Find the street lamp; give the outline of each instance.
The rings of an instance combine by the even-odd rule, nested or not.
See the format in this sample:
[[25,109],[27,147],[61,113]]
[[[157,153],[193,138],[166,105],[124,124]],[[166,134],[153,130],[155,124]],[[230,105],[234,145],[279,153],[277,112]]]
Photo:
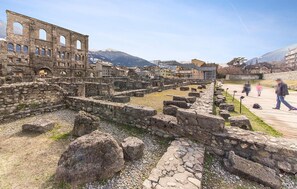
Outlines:
[[235,89],[233,92],[233,97],[232,102],[234,102],[235,96],[235,95],[237,92]]
[[242,100],[246,97],[242,96],[240,98],[240,115],[242,112]]

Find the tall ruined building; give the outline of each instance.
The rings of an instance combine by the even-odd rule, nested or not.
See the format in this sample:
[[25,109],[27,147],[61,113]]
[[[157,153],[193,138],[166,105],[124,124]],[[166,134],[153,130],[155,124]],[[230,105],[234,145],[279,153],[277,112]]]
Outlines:
[[20,76],[24,78],[45,77],[50,77],[54,76],[59,77],[87,77],[88,61],[87,55],[88,53],[88,35],[84,35],[55,25],[7,10],[6,12],[7,16],[6,39],[0,41],[0,76]]

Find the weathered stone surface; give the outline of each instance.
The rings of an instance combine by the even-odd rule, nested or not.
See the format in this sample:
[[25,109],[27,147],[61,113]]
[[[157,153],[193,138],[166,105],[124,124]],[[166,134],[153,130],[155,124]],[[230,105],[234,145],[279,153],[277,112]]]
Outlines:
[[123,142],[121,143],[122,149],[123,147],[124,155],[125,159],[130,160],[135,160],[140,159],[143,155],[144,148],[144,144],[143,141],[135,137],[127,137],[129,138],[125,138]]
[[233,104],[221,103],[220,102],[219,108],[222,110],[228,110],[230,112],[234,112],[235,110],[235,108]]
[[237,156],[232,150],[229,154],[228,159],[224,159],[224,163],[228,170],[234,173],[245,176],[272,188],[277,189],[281,188],[281,181],[274,170],[270,168],[243,158],[239,156]]
[[184,101],[188,103],[194,103],[196,101],[196,97],[191,97],[177,96],[173,96],[173,101]]
[[198,92],[190,92],[189,91],[188,96],[200,97],[200,93]]
[[172,105],[177,106],[177,107],[186,109],[189,108],[188,102],[187,104],[185,101],[163,101],[163,105],[166,106]]
[[72,135],[77,136],[82,136],[86,134],[88,134],[98,129],[99,125],[100,125],[99,120],[99,118],[83,111],[80,111],[76,116],[74,122],[74,126],[72,131]]
[[164,106],[163,109],[163,114],[168,115],[176,116],[177,110],[179,107],[172,105],[168,105],[170,106]]
[[48,120],[44,119],[40,119],[38,120],[37,120],[33,122],[24,124],[23,126],[22,124],[22,131],[25,132],[29,132],[44,133],[53,129],[55,125],[55,122]]
[[180,86],[180,91],[189,91],[191,89],[189,87],[183,86],[181,88]]
[[130,97],[128,96],[114,96],[113,98],[112,96],[112,101],[115,102],[122,103],[126,103],[130,102]]
[[155,188],[166,189],[170,188],[175,189],[185,188],[186,189],[201,189],[201,183],[203,170],[204,156],[204,147],[193,142],[187,139],[181,138],[183,139],[178,139],[172,142],[166,153],[162,157],[159,161],[157,165],[151,172],[150,176],[143,183],[143,188],[148,189]]
[[117,172],[123,169],[124,165],[124,160],[123,151],[114,138],[109,134],[98,131],[95,131],[87,135],[80,137],[71,143],[67,149],[62,155],[58,163],[58,166],[56,172],[56,177],[57,181],[62,181],[77,185],[98,180],[106,179],[110,178]]
[[134,96],[137,97],[144,97],[144,92],[135,92]]
[[233,127],[238,127],[242,129],[248,130],[252,130],[252,127],[250,121],[246,116],[242,115],[243,116],[237,116],[229,117],[230,125]]
[[220,110],[219,115],[220,113],[220,116],[224,118],[226,120],[228,120],[229,117],[231,117],[230,112],[227,110]]

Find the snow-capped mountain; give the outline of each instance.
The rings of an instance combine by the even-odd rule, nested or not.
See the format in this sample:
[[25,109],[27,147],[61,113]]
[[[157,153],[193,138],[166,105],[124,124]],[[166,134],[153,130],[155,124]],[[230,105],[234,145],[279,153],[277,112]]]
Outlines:
[[247,61],[247,64],[252,64],[265,62],[272,63],[284,63],[285,61],[285,56],[289,50],[290,49],[297,48],[297,44],[294,44],[280,49],[278,49],[274,51],[269,52],[259,57],[254,58]]

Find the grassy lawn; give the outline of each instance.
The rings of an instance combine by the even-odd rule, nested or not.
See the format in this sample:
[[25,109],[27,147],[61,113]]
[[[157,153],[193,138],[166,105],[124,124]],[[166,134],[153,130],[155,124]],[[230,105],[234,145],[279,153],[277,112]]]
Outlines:
[[[230,112],[231,116],[233,116],[244,115],[248,117],[251,123],[252,127],[254,131],[260,131],[272,136],[279,137],[283,135],[277,131],[272,127],[266,123],[260,118],[253,113],[247,108],[243,105],[242,106],[242,114],[239,113],[240,102],[236,99],[235,98],[233,103],[233,99],[232,95],[228,94],[226,95],[225,91],[223,94],[226,96],[226,102],[230,104],[234,104],[235,108],[235,112]],[[226,126],[230,126],[230,124],[227,120],[226,122]],[[219,108],[217,108],[217,113],[218,115]]]
[[[161,113],[163,110],[163,101],[168,100],[172,100],[172,96],[188,96],[188,93],[191,91],[180,91],[178,87],[176,90],[171,89],[169,90],[165,90],[161,92],[158,92],[147,94],[143,97],[131,97],[131,101],[128,103],[131,104],[144,106],[151,107],[157,110],[158,113]],[[193,88],[197,88],[198,85],[189,85],[190,89]]]

